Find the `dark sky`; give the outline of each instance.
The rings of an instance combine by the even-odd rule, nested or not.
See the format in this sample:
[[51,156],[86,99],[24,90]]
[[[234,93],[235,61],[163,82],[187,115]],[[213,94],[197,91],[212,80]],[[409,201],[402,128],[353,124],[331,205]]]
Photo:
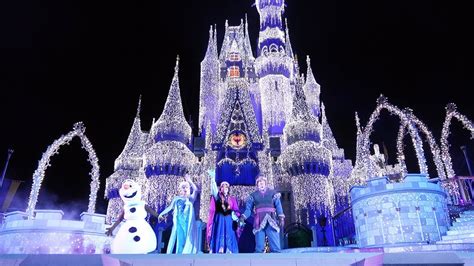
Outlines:
[[[200,63],[206,50],[209,25],[217,24],[219,47],[222,42],[225,18],[232,25],[237,25],[247,12],[251,41],[255,54],[258,32],[258,13],[250,0],[149,1],[18,1],[0,2],[0,63],[1,113],[0,168],[4,164],[7,147],[16,149],[8,170],[7,177],[25,180],[17,205],[25,208],[30,186],[32,175],[42,154],[55,139],[71,130],[74,123],[81,120],[85,123],[87,136],[94,146],[100,161],[102,182],[97,206],[98,212],[105,212],[103,193],[105,178],[112,173],[114,161],[123,148],[133,120],[139,95],[143,94],[142,123],[145,130],[149,129],[153,117],[159,118],[171,83],[176,54],[181,56],[180,83],[185,114],[197,124],[198,110]],[[439,140],[447,102],[454,102],[463,114],[474,120],[472,97],[466,95],[474,89],[474,58],[472,32],[474,7],[471,1],[288,1],[284,16],[288,18],[293,50],[298,54],[302,70],[307,69],[303,59],[310,54],[315,77],[321,85],[321,99],[326,105],[327,116],[339,145],[345,148],[348,159],[355,159],[355,137],[354,112],[358,111],[364,125],[374,109],[377,97],[383,92],[395,106],[413,108],[415,114],[428,125]],[[52,159],[52,165],[47,172],[37,207],[45,207],[79,204],[80,212],[86,209],[90,178],[86,152],[80,149],[79,140],[75,140]],[[386,143],[392,160],[395,159],[395,135],[398,128],[398,120],[384,113],[376,128],[372,141]],[[459,122],[452,125],[454,132],[451,138],[456,168],[468,174],[458,146],[466,144],[471,151],[474,147],[467,131],[462,131]],[[413,148],[407,148],[408,158],[413,158]]]

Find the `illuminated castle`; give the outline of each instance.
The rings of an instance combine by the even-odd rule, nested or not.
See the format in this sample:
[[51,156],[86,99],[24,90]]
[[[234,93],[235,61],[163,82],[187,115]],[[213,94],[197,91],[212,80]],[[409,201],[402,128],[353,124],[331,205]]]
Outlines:
[[[249,194],[255,190],[256,175],[263,175],[269,180],[270,186],[281,192],[284,211],[289,225],[285,229],[285,238],[289,242],[293,225],[306,233],[306,239],[312,240],[304,246],[333,245],[353,247],[388,247],[400,244],[405,251],[421,250],[433,251],[433,241],[439,250],[471,250],[474,242],[472,224],[474,212],[458,212],[459,216],[454,224],[446,199],[453,205],[472,203],[474,196],[473,186],[456,177],[449,152],[448,136],[452,118],[457,118],[474,137],[474,123],[456,110],[455,104],[448,104],[439,147],[428,127],[416,117],[411,109],[399,109],[382,96],[377,100],[377,105],[366,125],[362,126],[356,112],[356,156],[354,166],[350,160],[345,159],[344,150],[338,147],[327,118],[324,105],[320,100],[321,89],[312,72],[310,58],[306,58],[306,73],[301,73],[297,58],[292,49],[287,22],[283,23],[284,0],[256,0],[256,7],[261,19],[257,47],[251,46],[246,17],[238,26],[229,26],[226,21],[223,41],[219,51],[216,28],[210,27],[208,47],[201,64],[200,99],[198,128],[194,133],[183,112],[179,83],[179,57],[176,62],[174,74],[163,112],[147,131],[143,131],[140,119],[141,99],[125,147],[115,162],[113,174],[107,178],[105,195],[109,201],[106,216],[94,212],[100,178],[98,159],[87,137],[83,123],[75,124],[72,131],[53,142],[43,155],[33,176],[33,184],[26,211],[6,213],[4,222],[0,220],[0,253],[108,253],[111,239],[103,234],[107,225],[118,217],[123,207],[118,191],[124,179],[133,179],[142,185],[144,200],[157,211],[161,211],[177,193],[177,185],[188,173],[200,188],[200,198],[196,204],[197,218],[206,222],[209,210],[210,182],[207,171],[215,168],[217,184],[225,180],[232,185],[231,191],[242,205]],[[92,178],[88,209],[81,216],[81,221],[62,220],[62,210],[36,210],[36,205],[41,185],[52,156],[75,137],[79,137],[83,148],[88,151]],[[397,165],[387,165],[385,157],[369,139],[383,109],[400,118],[400,126],[397,138]],[[418,162],[419,173],[408,173],[404,153],[404,136],[410,136]],[[424,149],[431,151],[438,178],[430,178]],[[253,241],[241,237],[240,242],[249,247]],[[165,230],[165,224],[154,224],[154,229]],[[159,232],[159,246],[166,242]],[[282,245],[286,247],[300,247],[304,245]],[[242,252],[253,252],[248,247]],[[372,145],[374,154],[369,151]]]
[[204,174],[209,169],[216,169],[217,184],[225,180],[233,186],[232,191],[242,202],[255,187],[255,179],[258,174],[266,176],[273,187],[282,192],[285,210],[290,220],[313,224],[316,211],[333,211],[335,206],[335,192],[345,194],[344,182],[350,175],[352,163],[344,158],[344,151],[338,147],[324,113],[324,107],[320,100],[320,87],[313,74],[308,56],[306,75],[301,74],[297,59],[292,49],[287,23],[283,23],[282,15],[285,5],[283,0],[262,0],[255,3],[260,17],[260,28],[257,48],[251,47],[247,19],[236,26],[229,26],[226,21],[223,43],[219,52],[217,45],[216,29],[210,28],[207,51],[201,63],[199,130],[193,134],[183,112],[178,77],[179,61],[176,62],[175,72],[167,100],[161,115],[148,132],[142,130],[138,111],[125,147],[115,163],[115,172],[107,179],[106,194],[109,200],[107,215],[108,222],[117,216],[122,205],[119,201],[117,190],[124,179],[133,178],[145,185],[145,199],[159,211],[176,193],[177,182],[189,172],[201,187],[200,218],[206,221],[210,191],[209,178]]

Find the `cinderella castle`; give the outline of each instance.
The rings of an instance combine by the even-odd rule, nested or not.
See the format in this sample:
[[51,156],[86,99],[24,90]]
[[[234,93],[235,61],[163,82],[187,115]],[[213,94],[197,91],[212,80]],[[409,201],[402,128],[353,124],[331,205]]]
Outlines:
[[[361,125],[359,117],[355,114],[356,152],[355,162],[348,160],[333,135],[320,97],[321,89],[312,72],[310,57],[306,57],[306,71],[302,71],[291,44],[288,23],[282,18],[285,6],[284,0],[256,0],[256,7],[261,19],[257,47],[252,47],[246,17],[237,27],[226,24],[223,41],[218,50],[216,28],[210,27],[208,46],[201,64],[198,130],[193,131],[184,114],[179,83],[179,56],[177,60],[168,96],[161,115],[147,128],[141,127],[141,99],[124,149],[115,161],[114,172],[106,179],[105,196],[108,200],[107,214],[97,214],[95,208],[100,179],[98,159],[81,122],[75,124],[72,131],[55,140],[44,153],[33,176],[33,182],[27,210],[4,213],[0,223],[0,254],[106,254],[110,252],[110,238],[104,234],[105,229],[118,218],[123,207],[118,191],[125,179],[133,179],[142,186],[143,201],[160,213],[178,192],[178,185],[188,174],[200,190],[195,206],[198,228],[203,230],[208,219],[211,182],[208,170],[215,170],[217,184],[226,181],[231,185],[230,193],[236,196],[242,209],[249,194],[255,190],[255,181],[258,175],[266,177],[270,186],[280,193],[287,224],[281,237],[286,252],[341,252],[356,253],[374,248],[387,253],[395,252],[474,250],[474,176],[462,176],[455,173],[449,151],[450,124],[454,117],[474,136],[474,123],[458,111],[455,103],[447,104],[441,139],[437,141],[426,125],[408,108],[400,109],[381,95],[377,100],[377,105],[365,126]],[[36,210],[40,188],[52,156],[75,137],[80,138],[82,146],[89,154],[88,160],[92,166],[92,178],[88,209],[82,213],[80,222],[63,219],[63,210]],[[371,147],[370,137],[383,110],[399,118],[400,127],[397,137],[397,163],[390,166],[376,144]],[[159,222],[149,218],[158,238],[158,251],[164,248],[171,221]],[[404,154],[404,139],[410,138],[418,163],[418,170],[408,172]],[[241,252],[253,252],[251,225],[247,223],[239,242]],[[430,177],[424,150],[431,151],[437,175]]]
[[352,162],[344,158],[344,150],[339,148],[326,118],[324,105],[320,100],[320,87],[312,72],[309,55],[306,60],[306,73],[302,73],[291,44],[288,25],[282,18],[285,6],[284,0],[257,0],[255,4],[260,17],[260,28],[257,47],[251,47],[247,19],[236,26],[231,26],[226,22],[224,36],[220,51],[218,47],[216,29],[211,26],[207,50],[201,63],[200,88],[199,132],[192,132],[183,112],[179,83],[179,57],[176,62],[175,71],[167,99],[161,116],[153,122],[149,131],[143,130],[140,120],[140,103],[125,147],[115,162],[114,173],[107,178],[106,195],[109,201],[107,212],[107,221],[115,220],[123,206],[117,193],[123,180],[131,177],[143,185],[145,200],[159,212],[177,192],[177,185],[188,172],[200,188],[199,218],[203,221],[207,220],[210,189],[209,177],[205,173],[210,169],[216,169],[216,182],[228,181],[231,185],[231,193],[237,196],[242,205],[249,193],[255,190],[255,179],[258,174],[267,177],[271,186],[281,192],[287,221],[315,225],[318,214],[333,213],[338,201],[344,199],[347,189],[346,181],[351,174]]

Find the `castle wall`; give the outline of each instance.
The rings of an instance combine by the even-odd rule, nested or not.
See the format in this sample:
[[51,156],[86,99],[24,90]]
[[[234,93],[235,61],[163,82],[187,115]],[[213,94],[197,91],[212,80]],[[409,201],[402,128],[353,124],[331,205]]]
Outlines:
[[62,220],[63,212],[60,210],[35,210],[36,215],[34,219],[27,219],[27,213],[17,211],[5,214],[5,219],[4,223],[0,225],[0,254],[101,254],[110,252],[110,245],[112,238],[105,235],[106,228],[105,221],[105,215],[90,213],[81,213],[81,221],[69,220]]
[[441,240],[441,236],[446,234],[449,224],[449,220],[445,193],[439,184],[431,183],[424,174],[408,174],[402,183],[388,183],[385,178],[379,178],[368,181],[367,187],[355,187],[351,189],[352,210],[355,224],[358,245],[362,247],[373,246],[383,246],[401,243],[426,243]]

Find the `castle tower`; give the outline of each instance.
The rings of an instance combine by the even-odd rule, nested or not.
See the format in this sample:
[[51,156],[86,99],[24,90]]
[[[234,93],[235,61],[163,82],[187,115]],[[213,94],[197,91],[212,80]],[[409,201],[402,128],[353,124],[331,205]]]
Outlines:
[[364,139],[363,130],[360,124],[360,120],[357,112],[355,112],[356,132],[356,157],[354,166],[352,170],[349,182],[349,186],[358,185],[364,185],[367,179],[368,170],[364,161],[364,157],[369,156],[366,154],[364,154],[363,146],[363,137]]
[[343,159],[344,157],[344,150],[339,148],[328,121],[326,115],[324,103],[321,103],[321,113],[322,135],[322,145],[331,151],[333,155],[333,159]]
[[245,15],[245,23],[244,25],[245,29],[245,33],[244,46],[245,54],[246,66],[249,67],[253,67],[254,62],[255,60],[252,49],[251,45],[250,38],[248,30],[248,24],[247,15]]
[[[285,19],[285,46],[287,56],[291,57],[289,58],[294,58],[295,55],[294,55],[292,47],[289,33],[289,29],[287,21],[287,19]],[[297,64],[297,62],[294,63]]]
[[208,124],[210,124],[210,128],[214,133],[215,131],[217,123],[218,100],[219,92],[218,94],[219,86],[219,66],[217,44],[215,32],[211,26],[209,33],[209,40],[206,54],[201,63],[200,93],[199,125],[199,132],[206,136],[206,128]]
[[285,32],[283,31],[282,18],[282,14],[284,11],[284,0],[257,0],[256,3],[257,10],[260,16],[260,30],[259,34],[257,58],[255,62],[256,75],[259,79],[259,86],[261,94],[261,100],[263,124],[263,129],[268,131],[270,136],[279,135],[283,135],[283,130],[286,120],[290,115],[292,104],[292,91],[290,81],[293,74],[293,58],[287,54]]
[[[239,26],[229,26],[226,21],[224,38],[218,61],[220,69],[218,98],[219,98],[216,130],[212,134],[206,134],[206,152],[204,160],[205,169],[216,169],[216,180],[218,184],[225,180],[233,186],[233,194],[243,201],[254,188],[256,176],[259,172],[257,153],[262,149],[261,130],[257,114],[260,112],[259,91],[251,90],[252,86],[257,87],[254,65],[255,60],[252,51],[248,31],[248,24],[242,20]],[[201,201],[200,208],[200,217],[204,219],[208,214],[208,201]],[[210,186],[208,178],[203,178],[202,183],[203,195],[208,195]],[[212,126],[209,122],[207,127]]]
[[335,206],[336,208],[345,207],[341,205],[345,204],[345,202],[349,187],[348,182],[352,172],[352,161],[348,159],[345,159],[345,154],[344,149],[340,148],[339,147],[333,133],[326,116],[325,107],[324,103],[321,102],[321,111],[322,139],[321,144],[332,153],[332,161],[333,177],[332,181],[335,193],[341,200],[339,205]]
[[[215,155],[216,182],[219,184],[225,180],[232,185],[232,193],[243,203],[248,196],[255,188],[255,179],[259,172],[259,165],[258,152],[262,150],[263,146],[253,107],[251,102],[248,83],[245,79],[236,77],[230,79],[227,83],[227,88],[222,105],[222,109],[227,111],[221,113],[216,135],[212,140],[211,148]],[[209,202],[204,202],[201,204],[201,210],[206,210],[206,206],[202,206]],[[203,182],[203,187],[208,187],[208,185]]]
[[305,223],[315,224],[314,218],[316,211],[324,209],[332,210],[334,206],[334,191],[331,180],[332,162],[331,164],[332,157],[331,152],[320,144],[321,134],[321,126],[315,116],[308,108],[303,90],[302,78],[297,78],[296,81],[292,112],[284,131],[284,136],[288,145],[282,153],[280,159],[282,164],[283,170],[287,172],[289,180],[285,181],[291,184],[293,196],[292,197],[297,221]]
[[306,98],[306,99],[308,106],[312,111],[315,115],[317,117],[321,116],[320,111],[320,85],[317,83],[312,70],[311,67],[310,57],[308,55],[307,58],[307,68],[306,81],[304,87],[304,91]]
[[109,201],[107,210],[106,219],[107,222],[117,219],[123,207],[123,203],[118,193],[123,181],[126,179],[131,179],[143,184],[145,180],[144,174],[142,170],[143,166],[143,155],[147,147],[147,143],[148,133],[142,131],[141,128],[140,114],[141,106],[141,97],[140,95],[137,111],[131,130],[124,148],[121,153],[115,161],[114,168],[114,173],[106,179],[105,196]]
[[[224,37],[220,53],[219,52],[220,74],[221,82],[225,82],[228,78],[245,77],[249,71],[254,72],[253,67],[254,59],[250,45],[250,41],[248,38],[248,30],[246,25],[241,20],[241,24],[237,26],[229,26],[226,20]],[[226,86],[221,87],[220,98],[222,100],[226,90]]]
[[196,160],[196,158],[189,148],[191,137],[191,128],[184,116],[180,92],[178,75],[179,65],[179,56],[176,62],[175,71],[170,90],[162,113],[158,120],[153,124],[150,134],[154,137],[154,142],[152,146],[146,150],[144,157],[145,174],[147,178],[146,188],[144,194],[149,205],[158,210],[171,201],[172,197],[176,195],[178,183],[183,180],[183,176],[190,171]]

